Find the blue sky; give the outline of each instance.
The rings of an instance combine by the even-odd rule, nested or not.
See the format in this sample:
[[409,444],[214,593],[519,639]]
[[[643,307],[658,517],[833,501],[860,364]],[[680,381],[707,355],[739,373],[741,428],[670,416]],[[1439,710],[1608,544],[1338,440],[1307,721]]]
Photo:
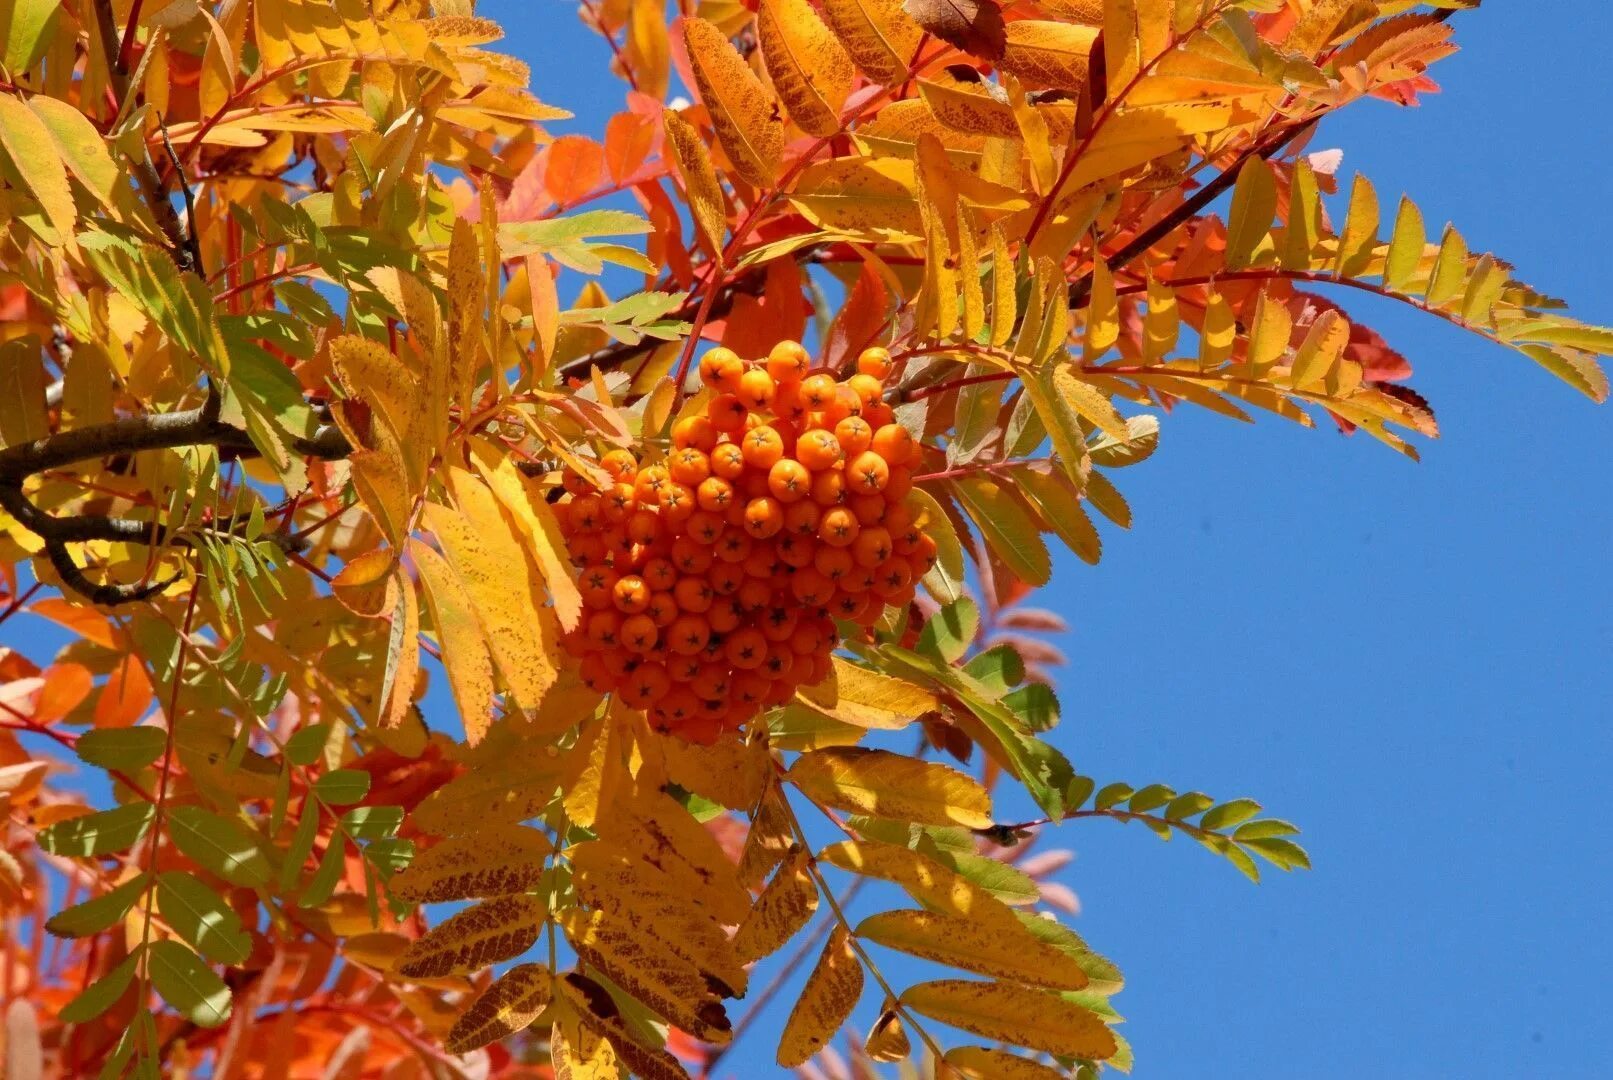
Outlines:
[[[1613,647],[1613,590],[1605,564],[1613,529],[1603,469],[1613,458],[1613,418],[1520,357],[1403,308],[1342,298],[1410,356],[1446,432],[1418,466],[1369,441],[1270,421],[1249,426],[1186,410],[1165,418],[1161,452],[1117,477],[1137,516],[1132,533],[1107,532],[1105,560],[1096,570],[1065,556],[1041,599],[1071,620],[1060,744],[1084,773],[1262,799],[1270,812],[1302,824],[1317,869],[1254,886],[1202,849],[1103,821],[1065,827],[1060,840],[1080,853],[1066,877],[1085,903],[1076,928],[1123,966],[1129,986],[1116,1000],[1138,1055],[1137,1077],[1458,1077],[1498,1071],[1553,1078],[1604,1076],[1613,1048],[1602,974],[1613,964],[1613,852],[1597,830],[1613,743],[1607,659]],[[1345,171],[1366,171],[1387,203],[1404,190],[1422,205],[1433,227],[1450,218],[1477,249],[1495,249],[1540,289],[1572,299],[1583,318],[1613,322],[1606,181],[1595,179],[1613,151],[1613,129],[1594,117],[1609,93],[1601,4],[1561,0],[1548,6],[1502,2],[1456,17],[1463,52],[1436,71],[1446,90],[1415,110],[1367,102],[1326,123],[1311,148],[1342,147]],[[507,48],[531,62],[538,94],[579,114],[554,130],[597,134],[622,97],[603,44],[574,21],[571,4],[485,0],[480,11],[508,25]],[[735,1076],[774,1075],[771,1044],[760,1035],[728,1057]]]

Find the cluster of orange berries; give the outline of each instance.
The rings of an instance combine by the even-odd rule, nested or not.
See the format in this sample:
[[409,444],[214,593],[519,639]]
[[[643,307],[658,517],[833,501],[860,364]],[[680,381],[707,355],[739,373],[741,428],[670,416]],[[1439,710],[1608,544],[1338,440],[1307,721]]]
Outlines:
[[882,398],[892,362],[886,349],[868,348],[857,359],[857,373],[843,380],[812,366],[804,346],[789,340],[774,347],[765,360],[746,362],[728,348],[713,348],[700,360],[699,375],[712,392],[703,410],[676,422],[666,459],[647,463],[628,450],[611,450],[599,462],[613,482],[605,491],[568,469],[557,511],[573,562],[580,566],[584,616],[565,641],[589,687],[619,694],[628,705],[646,711],[657,728],[705,742],[828,676],[839,621],[871,626],[888,606],[910,603],[916,582],[935,563],[936,547],[907,503],[922,449]]

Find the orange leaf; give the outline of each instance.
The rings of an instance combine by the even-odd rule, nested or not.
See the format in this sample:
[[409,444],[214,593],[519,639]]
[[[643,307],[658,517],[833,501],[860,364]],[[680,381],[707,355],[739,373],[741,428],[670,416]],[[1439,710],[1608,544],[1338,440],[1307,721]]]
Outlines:
[[49,724],[63,718],[87,698],[93,688],[93,677],[86,667],[75,663],[58,663],[47,668],[43,674],[44,681],[38,693],[33,712],[33,719],[39,724]]
[[768,73],[796,124],[811,135],[830,136],[840,129],[839,113],[850,90],[855,74],[850,57],[806,0],[763,0],[758,13],[758,33]]
[[773,182],[783,148],[783,124],[778,104],[767,91],[727,37],[715,25],[701,18],[686,18],[682,25],[684,40],[699,93],[709,113],[719,142],[738,176],[754,186],[765,187]]
[[606,126],[604,152],[607,169],[612,181],[620,184],[643,164],[653,148],[656,134],[656,126],[653,118],[630,112],[621,112],[611,117]]
[[96,727],[129,727],[139,720],[154,701],[154,693],[145,669],[138,656],[132,652],[124,654],[104,685],[94,708],[93,722]]
[[571,205],[579,202],[603,183],[606,158],[604,148],[592,139],[576,135],[566,135],[559,138],[548,148],[544,177],[544,185],[550,197],[562,205]]

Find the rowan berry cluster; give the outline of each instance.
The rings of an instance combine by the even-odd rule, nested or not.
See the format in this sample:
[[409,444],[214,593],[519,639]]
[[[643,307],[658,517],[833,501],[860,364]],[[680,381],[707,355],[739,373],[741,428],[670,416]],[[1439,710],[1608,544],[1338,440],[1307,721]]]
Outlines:
[[656,728],[704,742],[826,677],[839,640],[836,622],[872,625],[888,606],[910,603],[916,581],[933,566],[936,548],[907,500],[922,449],[882,398],[892,359],[881,347],[860,354],[856,373],[843,380],[812,366],[805,347],[787,340],[762,360],[746,362],[728,348],[714,348],[701,359],[698,373],[711,392],[703,409],[674,423],[666,457],[614,449],[599,462],[613,483],[601,491],[575,471],[567,471],[558,511],[573,561],[580,566],[584,619],[565,639],[586,683],[648,713]]

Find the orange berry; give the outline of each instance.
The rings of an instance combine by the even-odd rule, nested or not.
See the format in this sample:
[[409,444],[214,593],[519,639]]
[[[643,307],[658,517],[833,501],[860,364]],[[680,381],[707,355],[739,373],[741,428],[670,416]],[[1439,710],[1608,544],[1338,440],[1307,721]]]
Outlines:
[[721,699],[727,697],[732,687],[732,673],[726,668],[717,664],[705,664],[691,684],[691,689],[703,700]]
[[707,385],[720,391],[732,391],[737,384],[738,379],[744,368],[743,361],[734,351],[722,346],[717,346],[705,353],[698,365],[702,381]]
[[774,545],[775,554],[779,561],[788,566],[799,569],[811,565],[816,545],[809,538],[794,534],[787,534],[778,538]]
[[829,611],[837,618],[848,621],[857,621],[867,610],[870,604],[869,593],[855,594],[842,592],[837,594],[828,607]]
[[716,558],[726,563],[741,563],[751,554],[753,547],[751,539],[746,533],[737,529],[729,528],[720,536],[714,549]]
[[793,503],[806,497],[811,492],[812,476],[808,469],[798,461],[793,459],[783,458],[773,464],[768,475],[768,489],[772,496],[781,503]]
[[686,687],[676,687],[663,698],[660,704],[660,713],[670,725],[675,726],[694,719],[699,716],[701,703],[695,694]]
[[801,384],[800,394],[802,403],[812,410],[821,410],[834,400],[837,385],[831,375],[821,372],[806,377]]
[[857,369],[859,373],[882,381],[890,374],[893,365],[890,353],[885,348],[876,346],[862,350],[857,359]]
[[834,590],[834,585],[826,576],[809,567],[799,571],[791,578],[791,590],[794,596],[804,604],[813,607],[819,607],[831,600]]
[[713,474],[718,477],[732,482],[744,472],[745,465],[741,445],[730,442],[717,445],[709,456]]
[[876,583],[876,575],[874,570],[863,568],[856,568],[838,582],[839,587],[844,591],[851,593],[864,593],[870,591]]
[[856,493],[871,494],[883,491],[889,481],[890,467],[886,459],[869,449],[849,461],[846,467],[849,488]]
[[906,466],[895,466],[890,469],[889,478],[883,493],[886,500],[892,504],[900,504],[911,493],[913,486],[913,474],[912,469]]
[[628,517],[625,524],[626,535],[636,543],[647,544],[654,542],[659,534],[661,522],[659,515],[648,509],[640,508],[635,510]]
[[810,536],[816,533],[822,510],[814,501],[802,500],[789,505],[785,508],[784,531],[794,535]]
[[742,616],[732,599],[715,604],[705,615],[712,632],[716,634],[727,634],[738,628],[742,621]]
[[588,493],[593,490],[593,486],[586,478],[579,474],[568,470],[562,477],[562,486],[564,490],[574,495],[580,495]]
[[823,542],[835,547],[847,547],[855,540],[860,531],[860,524],[850,509],[843,507],[835,507],[826,511],[820,520],[818,535]]
[[913,577],[911,566],[903,556],[892,556],[875,570],[875,582],[873,591],[883,597],[898,593],[911,584]]
[[922,536],[907,557],[913,568],[914,576],[921,576],[929,572],[936,564],[938,551],[936,542],[932,537]]
[[767,642],[758,629],[748,627],[737,630],[726,638],[723,647],[723,655],[736,668],[743,670],[752,670],[760,667],[767,655]]
[[706,511],[697,511],[690,515],[684,525],[686,534],[704,544],[713,544],[721,534],[725,526],[721,517]]
[[762,634],[770,642],[785,642],[793,635],[797,620],[797,612],[788,606],[774,606],[765,611],[759,625]]
[[842,548],[821,546],[814,553],[812,566],[830,582],[837,582],[852,571],[855,564],[852,551]]
[[875,524],[882,520],[888,507],[881,494],[854,494],[847,499],[845,504],[857,518],[860,524],[865,526]]
[[848,416],[835,424],[834,433],[846,457],[852,458],[868,449],[874,431],[861,416]]
[[750,613],[761,609],[769,604],[772,598],[772,587],[770,583],[754,578],[749,578],[741,588],[735,598],[736,605],[745,613]]
[[[791,667],[794,654],[785,643],[772,643],[760,670],[774,680],[773,687],[770,693],[763,701],[768,704],[782,704],[793,692],[793,688],[786,687],[782,681]],[[780,691],[787,691],[781,698]]]
[[572,528],[578,532],[592,532],[604,525],[603,502],[597,494],[588,494],[576,498],[568,504],[567,518]]
[[733,434],[743,430],[748,412],[742,400],[733,394],[724,394],[712,400],[707,407],[707,415],[712,426],[721,433]]
[[774,398],[776,387],[773,377],[767,371],[759,369],[747,370],[741,378],[737,397],[750,409],[756,412],[764,411],[770,406]]
[[797,424],[806,417],[808,410],[800,395],[800,382],[779,382],[772,404],[772,411],[778,419]]
[[672,482],[665,466],[655,465],[639,470],[634,482],[635,496],[638,502],[646,506],[656,505],[659,492]]
[[879,401],[864,407],[861,415],[874,431],[894,421],[894,410],[887,402]]
[[816,654],[822,650],[824,639],[823,630],[813,621],[800,619],[789,643],[792,651],[798,654]]
[[869,374],[856,374],[846,381],[845,385],[857,394],[861,407],[865,408],[882,399],[883,387],[879,379]]
[[657,556],[646,561],[641,570],[641,575],[653,591],[662,591],[671,589],[678,579],[678,571],[670,560]]
[[733,487],[729,481],[718,476],[710,476],[701,482],[696,489],[697,503],[701,510],[720,515],[731,505],[733,498]]
[[658,626],[664,628],[677,618],[680,612],[675,599],[670,591],[657,591],[651,593],[644,611]]
[[658,642],[659,630],[651,617],[645,614],[635,614],[623,620],[619,633],[622,645],[630,651],[641,655],[650,652]]
[[619,578],[612,589],[613,604],[616,609],[626,614],[636,614],[643,611],[649,602],[650,590],[644,579],[635,575]]
[[573,565],[588,566],[602,562],[607,554],[603,540],[596,533],[572,537],[567,541]]
[[773,544],[753,544],[751,552],[740,566],[746,577],[761,579],[765,582],[770,582],[780,571],[780,562]]
[[694,490],[687,485],[673,481],[668,483],[658,495],[658,501],[661,512],[671,523],[686,520],[695,510],[697,505]]
[[619,482],[601,496],[605,520],[612,523],[621,523],[636,509],[636,499],[633,487],[630,483]]
[[710,608],[715,595],[709,583],[704,578],[690,577],[679,581],[673,590],[673,595],[681,610],[692,613],[702,613]]
[[730,595],[737,592],[746,579],[745,571],[741,567],[724,562],[717,562],[707,573],[707,580],[716,594],[722,596]]
[[882,526],[874,526],[864,529],[853,543],[851,551],[857,565],[866,569],[878,567],[892,556],[892,542],[890,532]]
[[709,624],[699,613],[688,613],[675,620],[668,629],[667,636],[668,648],[673,652],[683,656],[693,656],[704,650],[710,638]]
[[710,566],[714,558],[712,549],[689,537],[681,537],[673,543],[671,551],[671,562],[683,575],[692,575],[704,573]]
[[770,426],[760,426],[746,433],[743,440],[742,449],[745,463],[749,468],[764,471],[769,470],[771,466],[782,458],[784,451],[783,441],[779,432]]
[[845,500],[845,477],[843,472],[834,470],[826,470],[814,475],[812,490],[812,499],[815,504],[825,508],[838,505]]
[[608,452],[601,458],[600,465],[614,480],[631,482],[637,472],[637,459],[631,452],[623,449],[616,449]]
[[717,445],[718,433],[708,417],[703,415],[693,415],[677,421],[672,428],[672,444],[675,449],[696,449],[708,454]]
[[762,496],[748,501],[745,514],[745,527],[751,536],[758,539],[767,539],[778,533],[783,528],[783,509],[779,501],[769,496]]
[[793,686],[797,687],[809,684],[813,669],[811,657],[795,651],[792,646],[792,659],[790,669],[786,677],[786,681]]
[[621,616],[615,610],[600,610],[590,615],[587,622],[587,636],[595,643],[604,646],[613,646],[617,644],[619,632],[622,624]]
[[796,448],[796,458],[804,466],[814,472],[820,472],[834,466],[842,457],[842,449],[838,440],[831,431],[813,430],[805,433],[798,440]]
[[645,709],[661,699],[670,691],[672,683],[665,666],[652,661],[640,665],[631,673],[623,690],[623,697],[632,708]]
[[670,460],[670,475],[675,482],[691,487],[696,487],[709,476],[711,471],[709,459],[703,451],[694,447],[687,447],[674,452]]
[[578,584],[584,604],[589,607],[599,609],[606,609],[613,606],[613,592],[618,576],[613,570],[603,567],[591,567],[582,574]]
[[604,692],[611,688],[613,680],[605,666],[602,655],[595,653],[584,658],[579,668],[579,674],[583,681],[589,688],[598,692]]
[[875,430],[870,449],[884,459],[888,464],[903,465],[907,463],[915,441],[907,429],[897,424],[887,424]]
[[764,674],[751,670],[741,670],[732,679],[732,695],[747,706],[753,706],[761,703],[771,691],[772,683]]
[[791,340],[777,342],[770,351],[765,365],[768,373],[778,385],[802,380],[810,366],[810,355],[801,343]]

